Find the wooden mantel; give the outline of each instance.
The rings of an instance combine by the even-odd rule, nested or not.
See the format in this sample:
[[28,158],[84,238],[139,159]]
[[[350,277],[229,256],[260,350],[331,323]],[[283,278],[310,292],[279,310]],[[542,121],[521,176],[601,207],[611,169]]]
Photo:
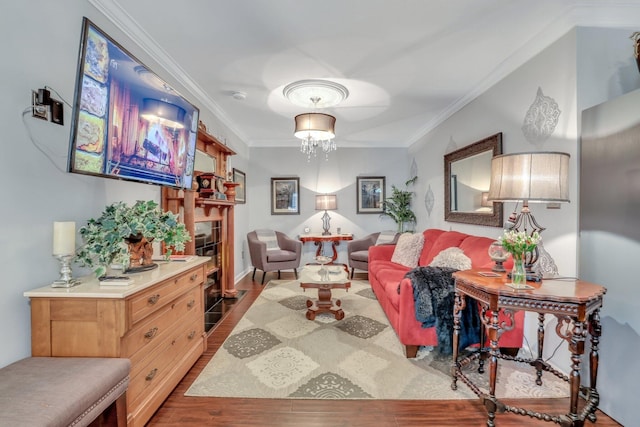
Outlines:
[[[191,236],[191,241],[187,242],[184,253],[188,255],[195,255],[195,223],[203,222],[221,221],[222,245],[221,276],[221,290],[224,297],[236,297],[237,291],[234,286],[234,213],[235,201],[228,199],[219,199],[200,197],[198,191],[163,188],[162,193],[162,208],[168,210],[179,215]],[[215,137],[200,129],[197,136],[196,149],[216,159],[216,175],[225,178],[227,174],[227,162],[228,156],[237,154],[232,149],[218,141]],[[203,172],[195,171],[194,176]]]

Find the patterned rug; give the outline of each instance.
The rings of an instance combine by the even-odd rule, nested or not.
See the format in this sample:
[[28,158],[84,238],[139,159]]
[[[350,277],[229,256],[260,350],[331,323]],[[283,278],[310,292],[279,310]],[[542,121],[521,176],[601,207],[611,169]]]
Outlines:
[[[305,318],[307,298],[318,298],[316,289],[302,290],[298,281],[281,281],[270,282],[185,394],[189,396],[312,399],[469,399],[477,398],[464,383],[458,380],[458,391],[451,390],[451,356],[440,356],[437,349],[427,347],[421,348],[416,359],[407,359],[395,333],[366,281],[353,281],[349,291],[338,289],[333,291],[333,297],[341,299],[345,317],[338,322],[328,313],[319,314],[313,322]],[[568,385],[555,377],[545,373],[542,387],[535,385],[535,374],[530,366],[500,359],[496,395],[509,398],[568,397]],[[467,368],[468,374],[481,389],[487,390],[488,374],[477,374],[477,364],[473,363]]]

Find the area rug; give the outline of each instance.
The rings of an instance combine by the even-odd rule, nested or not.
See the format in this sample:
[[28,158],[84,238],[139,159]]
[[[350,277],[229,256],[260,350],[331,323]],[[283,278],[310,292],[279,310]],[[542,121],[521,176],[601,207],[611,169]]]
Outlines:
[[[460,380],[456,391],[451,389],[451,356],[441,356],[436,349],[428,347],[421,348],[416,359],[406,359],[403,349],[367,281],[353,281],[349,290],[333,289],[333,297],[341,299],[345,317],[338,322],[330,313],[318,314],[313,322],[306,319],[306,300],[318,298],[316,289],[302,290],[297,281],[270,281],[269,283],[185,394],[191,396],[254,398],[323,399],[471,399],[477,396]],[[545,374],[542,387],[535,384],[535,371],[528,365],[500,359],[496,396],[513,398],[568,397],[568,385],[555,377]],[[465,371],[481,389],[488,390],[488,374],[477,374],[477,364],[471,363]]]

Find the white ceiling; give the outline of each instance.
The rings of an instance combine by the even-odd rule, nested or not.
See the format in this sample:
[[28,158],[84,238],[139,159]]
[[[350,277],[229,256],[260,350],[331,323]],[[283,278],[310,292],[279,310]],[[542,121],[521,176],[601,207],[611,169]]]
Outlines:
[[[305,112],[284,98],[282,88],[292,81],[315,78],[333,80],[346,86],[351,93],[340,105],[322,111],[336,116],[336,142],[343,147],[387,147],[408,146],[475,97],[576,25],[613,26],[637,28],[640,1],[566,0],[185,0],[139,0],[133,1],[89,0],[197,97],[192,103],[210,109],[250,147],[298,145],[293,135],[294,115]],[[238,101],[230,95],[235,91],[246,92],[246,100]],[[630,41],[630,56],[634,52]]]

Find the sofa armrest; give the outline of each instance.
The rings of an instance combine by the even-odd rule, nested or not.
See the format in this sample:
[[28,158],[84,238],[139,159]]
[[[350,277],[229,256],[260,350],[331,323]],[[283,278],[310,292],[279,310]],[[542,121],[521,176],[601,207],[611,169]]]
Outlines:
[[374,246],[369,247],[369,262],[370,264],[375,261],[380,260],[387,261],[391,261],[392,256],[396,246],[394,245],[380,245]]

